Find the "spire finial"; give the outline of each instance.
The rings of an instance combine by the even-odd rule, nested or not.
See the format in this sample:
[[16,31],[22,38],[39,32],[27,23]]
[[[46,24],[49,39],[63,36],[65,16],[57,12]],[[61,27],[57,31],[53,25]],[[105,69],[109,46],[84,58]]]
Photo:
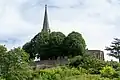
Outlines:
[[45,4],[45,8],[47,8],[47,4]]
[[45,4],[45,12],[47,9],[47,4]]

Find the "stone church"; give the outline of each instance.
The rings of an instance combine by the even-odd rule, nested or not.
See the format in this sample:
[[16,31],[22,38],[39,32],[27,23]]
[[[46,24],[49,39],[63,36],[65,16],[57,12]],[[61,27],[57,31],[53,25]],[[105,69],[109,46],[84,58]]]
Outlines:
[[92,55],[98,59],[103,60],[104,60],[104,52],[100,50],[88,50],[87,53],[91,55]]
[[[45,11],[44,18],[42,31],[46,32],[50,32],[49,24],[48,20],[47,9],[47,5],[45,5]],[[104,60],[104,52],[100,50],[87,50],[87,53],[92,55],[97,58],[101,60]]]

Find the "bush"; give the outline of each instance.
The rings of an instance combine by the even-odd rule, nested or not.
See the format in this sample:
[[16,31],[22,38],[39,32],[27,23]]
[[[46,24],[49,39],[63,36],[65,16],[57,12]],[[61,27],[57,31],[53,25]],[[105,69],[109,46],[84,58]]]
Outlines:
[[80,64],[82,64],[83,58],[82,56],[77,56],[71,59],[69,59],[69,66],[72,67],[79,67]]
[[115,61],[108,61],[105,63],[109,66],[112,66],[116,71],[120,71],[120,63],[119,63]]
[[105,66],[107,67],[103,67],[101,71],[100,69],[101,76],[104,77],[113,78],[114,73],[115,75],[115,70],[110,66]]
[[120,63],[119,63],[115,61],[107,61],[106,63],[107,65],[112,67],[115,71],[115,74],[112,76],[115,78],[120,78]]
[[28,54],[24,52],[21,48],[15,48],[9,51],[7,51],[7,50],[4,46],[0,46],[0,77],[1,77],[7,80],[26,80],[32,77],[31,72],[32,74],[32,71],[30,65],[27,63],[29,62],[28,59],[29,58]]
[[89,73],[94,74],[100,74],[100,72],[98,72],[102,69],[101,68],[106,66],[105,62],[101,60],[99,60],[91,56],[87,55],[83,56],[77,56],[69,60],[69,66],[72,67],[81,67],[89,71]]
[[60,67],[49,69],[40,70],[40,73],[41,79],[46,80],[44,79],[55,80],[60,80],[58,79],[62,80],[60,79],[65,80],[65,77],[75,76],[76,75],[80,75],[86,73],[86,70],[82,68],[77,68],[79,69],[75,68],[70,68],[63,66],[64,67]]
[[39,78],[35,79],[31,79],[34,80],[116,80],[118,79],[113,79],[105,78],[103,77],[102,79],[100,75],[96,75],[86,74],[86,70],[80,67],[78,68],[71,68],[63,66],[62,67],[58,67],[49,69],[44,69],[39,71],[39,76],[40,74]]

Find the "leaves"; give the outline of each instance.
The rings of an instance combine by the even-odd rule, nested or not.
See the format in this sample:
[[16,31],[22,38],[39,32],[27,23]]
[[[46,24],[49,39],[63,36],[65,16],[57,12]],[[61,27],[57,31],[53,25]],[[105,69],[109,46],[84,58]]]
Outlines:
[[115,73],[115,70],[110,66],[107,66],[103,67],[100,71],[102,76],[105,77],[112,78]]
[[99,71],[102,67],[106,66],[106,63],[104,61],[100,60],[97,59],[89,55],[85,55],[83,56],[77,56],[71,59],[70,58],[69,65],[69,66],[74,67],[81,67],[89,71],[89,73],[94,74],[99,74],[100,72]]
[[20,48],[15,48],[9,51],[6,51],[6,48],[4,46],[0,46],[0,52],[1,50],[0,55],[0,73],[1,77],[5,78],[7,80],[14,80],[12,79],[17,80],[21,80],[28,79],[31,75],[31,69],[29,65],[28,64],[28,59],[29,57],[27,53],[23,50]]
[[45,32],[41,32],[36,35],[35,36],[32,40],[31,38],[31,41],[27,43],[23,46],[23,48],[28,54],[29,52],[30,58],[35,58],[37,53],[37,57],[41,57],[41,59],[47,59],[47,55],[49,47],[48,48],[49,44],[49,33]]
[[57,58],[59,56],[63,56],[64,55],[62,47],[64,47],[62,45],[64,38],[65,40],[65,35],[63,33],[59,32],[53,32],[50,34],[49,45],[49,51],[50,57],[56,57]]
[[108,52],[108,55],[116,58],[119,59],[119,63],[120,61],[120,39],[116,38],[113,39],[115,40],[111,43],[110,47],[106,47],[105,51],[106,50],[110,52],[109,54]]
[[84,40],[80,33],[76,32],[73,32],[71,33],[67,36],[63,42],[63,46],[66,54],[65,53],[66,56],[73,55],[71,56],[83,55],[85,52],[86,45]]
[[32,59],[36,56],[35,53],[34,44],[31,40],[31,42],[27,42],[23,47],[23,50],[25,50],[25,52],[29,53],[31,59]]
[[61,32],[55,32],[49,33],[45,32],[41,32],[39,33],[29,42],[24,45],[23,48],[26,52],[30,54],[30,58],[35,58],[35,55],[38,54],[38,58],[39,56],[41,60],[50,59],[57,59],[57,57],[66,56],[70,56],[83,55],[85,52],[86,45],[84,40],[81,34],[77,32],[73,32],[68,35],[67,37]]

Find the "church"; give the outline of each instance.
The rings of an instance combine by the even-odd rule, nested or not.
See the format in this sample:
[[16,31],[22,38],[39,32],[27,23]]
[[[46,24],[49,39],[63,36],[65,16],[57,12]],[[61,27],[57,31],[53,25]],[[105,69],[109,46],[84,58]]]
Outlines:
[[[50,32],[49,24],[48,20],[47,9],[47,5],[45,5],[45,12],[44,16],[43,27],[41,31],[46,32]],[[104,60],[104,52],[100,50],[87,50],[87,53],[91,55],[92,55],[98,59],[103,60]]]

